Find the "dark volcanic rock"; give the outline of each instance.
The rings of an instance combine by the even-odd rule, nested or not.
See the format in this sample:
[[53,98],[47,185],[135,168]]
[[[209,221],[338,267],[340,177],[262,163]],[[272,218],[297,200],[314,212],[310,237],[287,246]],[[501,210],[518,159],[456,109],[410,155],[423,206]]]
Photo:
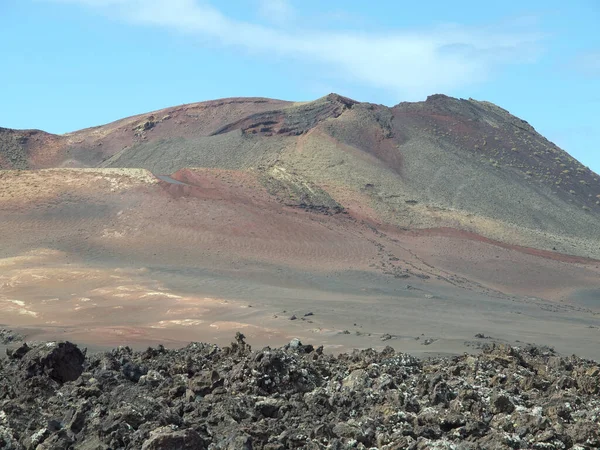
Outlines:
[[137,383],[141,377],[147,373],[147,370],[139,365],[129,362],[128,362],[123,365],[122,370],[123,375],[128,379]]
[[27,352],[29,352],[30,348],[25,342],[21,346],[16,349],[7,349],[7,355],[12,358],[15,359],[20,359],[24,357]]
[[23,336],[11,330],[3,328],[0,328],[0,344],[5,345],[23,341]]
[[72,343],[33,344],[21,357],[0,360],[0,449],[134,449],[157,450],[186,449],[280,449],[297,448],[320,449],[431,449],[540,449],[597,448],[600,444],[597,421],[600,414],[599,382],[600,366],[595,362],[573,357],[563,358],[549,349],[536,347],[516,348],[491,343],[481,355],[419,360],[386,347],[381,353],[369,349],[332,357],[294,340],[282,348],[253,351],[240,333],[233,344],[222,349],[212,345],[195,343],[179,350],[151,349],[137,353],[126,347],[85,357]]
[[142,450],[202,450],[205,448],[202,440],[199,434],[192,429],[188,429],[179,431],[172,431],[168,426],[160,429],[153,431],[150,438],[142,444]]
[[491,397],[490,402],[492,409],[493,413],[511,413],[514,411],[515,407],[510,399],[507,395],[502,394],[498,395],[496,394]]
[[46,374],[51,378],[61,383],[75,380],[82,374],[85,356],[77,346],[69,342],[51,342],[44,345],[38,346],[27,352],[22,358],[21,366],[23,370],[23,374],[25,378],[30,378],[37,375]]

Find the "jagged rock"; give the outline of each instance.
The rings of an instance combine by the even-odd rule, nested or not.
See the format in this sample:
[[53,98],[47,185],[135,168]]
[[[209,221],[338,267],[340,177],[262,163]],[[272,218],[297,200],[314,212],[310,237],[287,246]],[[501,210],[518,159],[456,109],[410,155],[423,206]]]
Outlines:
[[204,396],[209,394],[215,389],[223,385],[224,379],[220,376],[218,372],[213,370],[214,371],[204,371],[198,376],[189,380],[188,387],[193,393],[197,395]]
[[297,350],[302,344],[300,340],[301,339],[295,338],[293,339],[292,339],[288,345],[290,349]]
[[164,376],[159,373],[158,371],[154,370],[149,370],[145,375],[140,376],[138,383],[142,385],[147,385],[155,387],[159,385],[164,379]]
[[32,447],[36,450],[46,450],[65,449],[70,448],[71,444],[73,443],[73,439],[69,436],[67,432],[62,430],[57,433],[51,435],[47,438],[41,443],[35,447]]
[[233,433],[221,446],[217,446],[217,448],[225,450],[253,450],[252,440],[251,437],[245,434],[238,435],[237,433]]
[[313,351],[314,351],[314,347],[310,344],[304,345],[302,343],[298,338],[294,338],[284,347],[293,351],[304,353],[309,353]]
[[257,402],[255,406],[256,410],[263,416],[273,418],[277,417],[277,415],[280,409],[284,404],[284,402],[278,399],[266,398]]
[[500,395],[496,394],[490,398],[490,402],[493,412],[497,414],[500,413],[510,413],[514,411],[515,407],[510,398],[506,395],[500,394]]
[[128,379],[134,382],[138,382],[142,376],[146,374],[147,370],[140,365],[128,362],[123,365],[122,370],[123,375]]
[[0,344],[7,345],[7,344],[11,344],[16,342],[20,342],[23,340],[23,336],[18,333],[14,332],[14,331],[3,328],[0,328]]
[[178,431],[173,431],[168,427],[163,427],[152,432],[150,438],[143,443],[142,450],[202,450],[205,448],[202,440],[200,436],[196,431],[189,429]]
[[46,428],[41,428],[26,438],[24,444],[27,449],[36,449],[39,444],[43,443],[45,439],[47,439],[50,434],[49,430]]
[[7,450],[17,450],[22,448],[18,442],[15,438],[10,429],[1,425],[0,426],[0,449]]
[[[595,392],[600,372],[599,363],[574,357],[564,358],[547,349],[490,345],[480,354],[420,360],[387,347],[382,351],[364,350],[332,357],[321,350],[306,352],[298,339],[281,348],[253,351],[240,333],[231,345],[222,349],[212,345],[195,343],[179,350],[153,349],[138,353],[125,347],[83,358],[83,372],[73,383],[55,379],[60,363],[73,351],[54,343],[31,345],[21,358],[10,357],[0,363],[0,448],[45,450],[68,448],[97,449],[120,448],[167,449],[205,448],[209,450],[312,448],[446,449],[505,448],[593,448],[600,445],[596,419],[600,416],[600,399]],[[135,383],[142,367],[145,372]]]
[[6,352],[8,356],[14,359],[21,359],[30,349],[30,347],[26,344],[28,343],[23,343],[21,346],[16,349],[7,349]]
[[23,376],[26,378],[44,374],[61,383],[75,380],[82,374],[85,356],[77,346],[69,342],[51,342],[44,345],[36,347],[30,350],[22,357],[21,364],[23,371]]

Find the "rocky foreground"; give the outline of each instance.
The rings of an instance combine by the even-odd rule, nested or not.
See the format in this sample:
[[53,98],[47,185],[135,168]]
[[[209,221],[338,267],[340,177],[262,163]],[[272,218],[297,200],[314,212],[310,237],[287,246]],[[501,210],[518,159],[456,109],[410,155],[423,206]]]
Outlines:
[[252,351],[239,333],[232,346],[223,348],[197,342],[177,351],[154,347],[139,353],[126,347],[88,356],[71,342],[22,345],[0,361],[0,449],[211,449],[364,448],[397,449],[405,448],[468,449],[480,448],[583,449],[600,447],[600,364],[575,357],[560,357],[551,350],[537,347],[515,348],[491,345],[480,354],[421,361],[388,347],[380,353],[370,349],[334,357],[295,340],[283,348]]

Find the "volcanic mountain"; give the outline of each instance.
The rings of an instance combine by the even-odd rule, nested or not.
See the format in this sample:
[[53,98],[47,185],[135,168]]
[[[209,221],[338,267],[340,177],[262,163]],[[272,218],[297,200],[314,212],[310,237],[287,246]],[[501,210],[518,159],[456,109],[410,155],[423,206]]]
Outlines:
[[[59,167],[145,168],[156,174],[171,174],[181,169],[193,167],[253,171],[269,179],[269,188],[284,197],[286,203],[306,203],[316,207],[340,206],[347,209],[360,208],[372,218],[396,226],[415,228],[448,227],[471,231],[500,241],[581,256],[599,258],[600,180],[596,174],[540,135],[526,122],[491,103],[432,95],[424,102],[399,104],[391,108],[352,100],[333,94],[312,102],[297,103],[257,98],[226,99],[180,106],[128,118],[106,125],[59,136],[37,131],[0,130],[0,168],[31,169]],[[309,186],[315,186],[323,194],[315,198]]]
[[[482,324],[507,340],[528,332],[529,339],[541,339],[554,315],[563,312],[554,327],[573,341],[561,340],[566,349],[577,348],[597,327],[600,245],[600,177],[535,131],[529,124],[490,102],[431,95],[426,101],[385,107],[332,94],[311,102],[292,102],[259,98],[234,98],[177,106],[62,135],[35,130],[0,129],[0,169],[0,198],[0,286],[0,313],[22,326],[38,327],[41,333],[73,333],[77,338],[95,336],[95,344],[136,340],[189,340],[182,327],[228,333],[243,326],[254,339],[328,333],[332,345],[363,346],[352,339],[388,334],[413,339],[427,331],[454,343],[437,351],[453,351]],[[283,327],[277,320],[295,317]],[[466,314],[478,319],[465,324]],[[401,321],[404,332],[393,332]]]

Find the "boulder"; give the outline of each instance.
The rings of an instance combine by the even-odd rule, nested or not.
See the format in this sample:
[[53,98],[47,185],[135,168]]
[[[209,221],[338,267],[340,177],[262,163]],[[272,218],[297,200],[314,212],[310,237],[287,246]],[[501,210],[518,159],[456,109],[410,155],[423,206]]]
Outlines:
[[494,394],[490,399],[490,404],[492,411],[497,414],[500,413],[505,413],[509,414],[513,412],[515,408],[514,404],[512,402],[508,396],[503,394]]
[[85,355],[76,345],[70,342],[50,342],[32,348],[22,357],[21,362],[22,373],[25,379],[30,378],[34,376],[45,375],[58,382],[63,383],[76,380],[83,372],[83,364],[85,360]]
[[169,427],[162,427],[151,432],[150,438],[145,441],[142,446],[142,450],[202,450],[206,448],[199,434],[194,429],[189,429],[174,431]]
[[135,363],[127,362],[122,366],[121,370],[124,376],[131,381],[138,382],[142,376],[147,374],[147,370],[141,366]]

